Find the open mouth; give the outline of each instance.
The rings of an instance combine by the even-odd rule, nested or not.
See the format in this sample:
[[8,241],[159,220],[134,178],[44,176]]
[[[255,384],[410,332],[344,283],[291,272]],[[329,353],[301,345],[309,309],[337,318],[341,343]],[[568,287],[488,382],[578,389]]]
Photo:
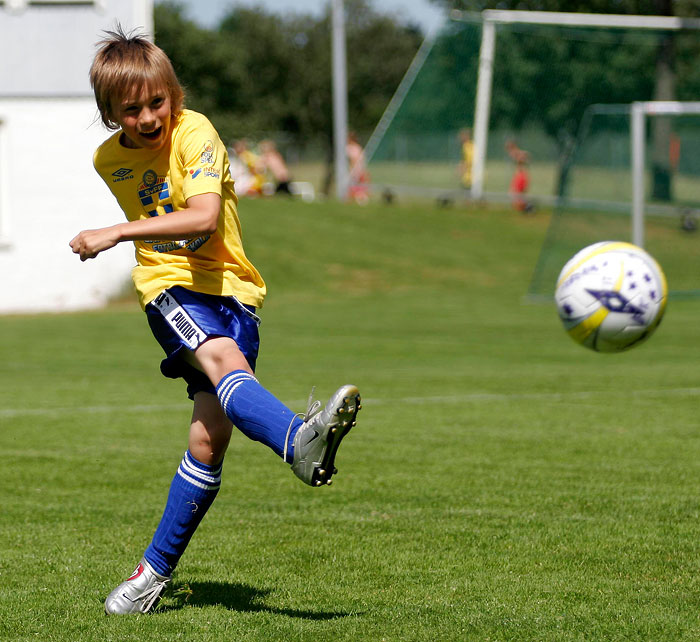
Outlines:
[[140,136],[146,139],[151,141],[155,141],[159,139],[162,131],[162,126],[150,132],[140,132]]

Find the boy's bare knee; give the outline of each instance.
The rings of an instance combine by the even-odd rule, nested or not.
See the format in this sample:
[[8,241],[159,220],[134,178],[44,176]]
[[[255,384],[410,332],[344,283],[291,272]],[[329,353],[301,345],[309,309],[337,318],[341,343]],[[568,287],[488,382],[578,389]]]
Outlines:
[[253,373],[245,357],[233,340],[226,337],[214,337],[201,344],[194,353],[190,353],[193,364],[205,373],[215,385],[227,374],[235,370],[244,370]]
[[190,452],[200,462],[209,465],[218,464],[224,457],[232,432],[232,424],[223,411],[216,396],[205,392],[200,392],[195,395],[193,413],[190,430],[189,443]]

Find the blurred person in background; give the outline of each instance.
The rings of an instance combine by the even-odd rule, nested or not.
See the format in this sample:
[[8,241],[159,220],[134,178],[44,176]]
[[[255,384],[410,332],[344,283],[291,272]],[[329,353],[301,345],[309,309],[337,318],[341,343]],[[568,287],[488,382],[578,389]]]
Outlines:
[[261,160],[264,167],[267,172],[272,178],[275,184],[274,191],[277,194],[291,194],[290,189],[290,175],[286,164],[274,141],[268,139],[262,141],[260,144]]
[[465,128],[459,131],[459,138],[461,146],[461,160],[458,168],[462,187],[467,190],[471,190],[472,182],[472,169],[474,154],[474,144],[472,140],[471,132],[471,128]]
[[527,197],[530,181],[528,166],[530,160],[530,156],[528,152],[519,148],[514,139],[511,138],[506,141],[505,146],[507,154],[515,164],[514,172],[510,182],[509,191],[513,208],[523,213],[528,213],[533,211],[533,206]]
[[359,204],[364,205],[369,202],[369,185],[370,177],[366,167],[364,151],[357,138],[355,132],[349,132],[347,139],[346,152],[349,163],[349,177],[350,181],[348,189],[348,198]]
[[245,194],[238,191],[239,195],[252,196],[259,196],[263,194],[263,187],[265,180],[264,172],[265,168],[261,158],[253,151],[249,147],[249,143],[245,140],[241,139],[234,142],[233,147],[235,155],[247,171],[248,177],[247,177]]

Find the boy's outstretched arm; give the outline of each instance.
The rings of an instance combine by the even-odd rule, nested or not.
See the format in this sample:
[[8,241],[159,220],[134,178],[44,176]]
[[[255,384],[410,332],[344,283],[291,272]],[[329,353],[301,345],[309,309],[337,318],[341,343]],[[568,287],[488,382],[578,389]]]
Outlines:
[[82,231],[71,240],[69,244],[75,254],[79,254],[81,261],[96,257],[100,252],[107,250],[124,241],[156,239],[161,240],[179,240],[205,234],[211,234],[216,230],[221,207],[221,197],[214,192],[191,197],[187,201],[186,209],[147,219],[126,222],[103,228]]

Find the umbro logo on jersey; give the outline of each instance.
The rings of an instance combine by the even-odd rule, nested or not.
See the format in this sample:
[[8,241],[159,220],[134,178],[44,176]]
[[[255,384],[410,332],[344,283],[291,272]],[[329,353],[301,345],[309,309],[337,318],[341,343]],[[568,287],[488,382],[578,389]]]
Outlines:
[[133,179],[134,177],[132,169],[128,168],[124,168],[122,167],[111,174],[114,176],[113,182],[119,182],[125,180]]

